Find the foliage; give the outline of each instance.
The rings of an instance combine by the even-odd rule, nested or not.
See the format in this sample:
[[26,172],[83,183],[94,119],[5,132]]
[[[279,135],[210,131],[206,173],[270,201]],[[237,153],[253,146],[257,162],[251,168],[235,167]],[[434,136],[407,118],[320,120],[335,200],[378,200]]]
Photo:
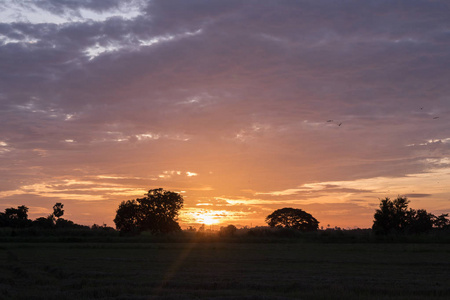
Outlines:
[[283,208],[275,211],[273,213],[266,217],[266,221],[270,227],[287,228],[294,229],[302,231],[317,231],[319,222],[310,214],[300,209],[288,208]]
[[153,189],[148,191],[146,197],[134,200],[130,200],[121,202],[117,210],[114,222],[116,224],[116,228],[122,232],[135,232],[150,231],[154,233],[166,233],[182,230],[176,220],[183,205],[183,200],[182,196],[174,192],[164,190],[161,188],[158,189]]
[[236,226],[232,225],[228,225],[228,226],[220,228],[219,235],[224,236],[232,236],[236,233],[237,229]]
[[57,218],[59,218],[63,216],[64,212],[63,207],[65,206],[61,203],[56,203],[53,207],[53,216]]
[[20,228],[30,226],[31,222],[28,218],[28,207],[27,207],[23,205],[21,206],[16,207],[18,208],[7,208],[4,213],[0,213],[0,227],[7,227]]
[[412,209],[408,209],[409,200],[405,197],[398,196],[396,199],[392,200],[386,197],[380,201],[379,209],[377,209],[374,215],[374,220],[372,228],[376,234],[403,233],[422,233],[430,231],[434,228],[440,229],[444,229],[448,228],[450,223],[447,218],[448,214],[443,214],[437,217],[423,209],[416,210]]
[[404,230],[408,222],[408,213],[407,208],[409,201],[404,197],[399,197],[392,201],[387,197],[381,200],[380,208],[376,210],[374,217],[374,222],[372,228],[376,233],[386,234],[393,231],[399,232]]
[[[28,207],[23,205],[16,208],[7,208],[4,213],[0,213],[0,227],[8,227],[16,229],[22,228],[27,229],[27,228],[40,230],[42,229],[46,230],[55,229],[82,229],[86,227],[81,225],[76,224],[72,221],[61,218],[64,213],[63,206],[65,206],[61,203],[56,203],[53,207],[53,213],[45,217],[39,217],[33,221],[28,219]],[[14,235],[17,231],[13,231]],[[33,229],[28,232],[33,232]]]
[[54,220],[52,215],[47,216],[49,217],[40,217],[35,220],[32,222],[32,226],[35,227],[45,229],[50,229],[54,227]]
[[434,222],[434,226],[438,229],[450,229],[450,221],[448,218],[448,214],[442,214],[439,216],[435,217]]

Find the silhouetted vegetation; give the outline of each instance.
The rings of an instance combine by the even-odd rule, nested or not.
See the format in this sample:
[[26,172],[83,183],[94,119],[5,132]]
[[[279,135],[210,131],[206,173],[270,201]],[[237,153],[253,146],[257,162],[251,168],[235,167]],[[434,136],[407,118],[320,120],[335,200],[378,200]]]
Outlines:
[[64,212],[62,203],[56,203],[53,207],[53,213],[45,217],[39,217],[34,220],[28,219],[28,207],[23,205],[16,208],[7,208],[4,213],[0,213],[0,238],[4,241],[29,241],[37,239],[39,242],[49,238],[53,242],[55,237],[57,241],[75,241],[73,237],[95,237],[108,235],[112,235],[115,230],[105,225],[101,226],[95,224],[91,227],[74,223],[73,221],[62,218]]
[[224,236],[231,236],[235,235],[236,231],[237,231],[237,227],[233,225],[228,225],[228,226],[220,228],[219,235]]
[[197,229],[191,226],[182,231],[176,220],[179,212],[183,205],[183,199],[179,194],[159,189],[150,190],[142,199],[124,201],[120,204],[114,221],[118,230],[108,226],[95,224],[91,226],[80,225],[64,218],[64,204],[56,203],[53,207],[53,212],[45,217],[39,217],[34,220],[28,219],[28,207],[22,205],[15,208],[8,208],[0,214],[0,241],[7,241],[74,241],[82,242],[97,241],[119,242],[125,239],[136,242],[187,242],[193,239],[206,242],[217,242],[222,241],[244,243],[248,242],[255,243],[289,242],[360,243],[398,242],[403,243],[450,243],[450,221],[447,213],[436,216],[423,209],[408,209],[409,200],[403,196],[393,200],[387,198],[380,200],[380,207],[375,211],[373,227],[369,229],[342,229],[338,227],[318,230],[318,221],[311,215],[300,209],[284,208],[276,210],[266,218],[267,226],[237,228],[234,224],[223,226],[218,231],[214,231],[204,225]]
[[381,200],[380,207],[374,214],[374,222],[372,228],[376,234],[389,234],[410,233],[414,234],[421,233],[425,233],[430,231],[434,228],[442,230],[449,228],[450,222],[447,218],[449,214],[443,214],[437,217],[423,209],[416,210],[412,209],[408,209],[409,200],[405,197],[400,197],[400,196],[393,200],[386,198]]
[[283,208],[275,211],[273,213],[266,217],[266,221],[270,227],[283,228],[293,229],[303,231],[317,231],[319,222],[310,214],[300,209],[288,208]]
[[0,213],[0,227],[4,227],[21,228],[27,227],[31,225],[31,221],[28,218],[28,209],[26,206],[22,205],[23,206],[19,206],[16,208],[7,208],[4,213]]
[[158,189],[150,190],[145,198],[125,201],[120,204],[115,221],[124,232],[133,233],[124,235],[113,228],[103,225],[82,226],[64,218],[63,203],[56,203],[51,214],[32,221],[28,219],[28,207],[7,208],[0,216],[0,299],[220,299],[448,299],[450,295],[448,284],[449,270],[448,257],[450,241],[450,226],[447,214],[435,216],[423,210],[408,209],[409,200],[400,197],[392,201],[387,198],[381,201],[380,207],[375,213],[374,229],[342,229],[337,227],[318,230],[318,221],[309,214],[299,209],[286,208],[277,210],[267,217],[268,226],[238,228],[231,224],[214,231],[202,224],[199,230],[191,227],[181,231],[176,219],[183,200],[178,194]]
[[131,233],[135,233],[145,231],[149,231],[155,233],[168,233],[182,230],[176,220],[180,210],[183,206],[183,197],[177,193],[164,190],[160,188],[149,190],[146,197],[133,200],[123,201],[119,206],[114,221],[116,228],[122,232]]

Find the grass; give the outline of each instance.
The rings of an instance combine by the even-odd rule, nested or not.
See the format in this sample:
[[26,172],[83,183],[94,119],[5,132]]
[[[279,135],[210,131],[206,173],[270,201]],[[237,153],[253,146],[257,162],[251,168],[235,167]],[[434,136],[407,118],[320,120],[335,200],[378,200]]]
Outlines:
[[378,243],[282,243],[238,243],[214,241],[193,242],[161,243],[6,243],[0,244],[0,299],[217,299],[441,299],[450,299],[450,244]]

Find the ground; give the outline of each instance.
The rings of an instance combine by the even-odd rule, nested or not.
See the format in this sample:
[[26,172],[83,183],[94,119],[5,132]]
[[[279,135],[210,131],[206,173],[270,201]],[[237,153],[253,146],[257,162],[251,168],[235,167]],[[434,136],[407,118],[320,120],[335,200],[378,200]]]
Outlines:
[[0,243],[0,299],[250,299],[450,299],[450,244],[415,244],[359,243],[353,244],[331,243],[265,243],[195,242],[187,243]]

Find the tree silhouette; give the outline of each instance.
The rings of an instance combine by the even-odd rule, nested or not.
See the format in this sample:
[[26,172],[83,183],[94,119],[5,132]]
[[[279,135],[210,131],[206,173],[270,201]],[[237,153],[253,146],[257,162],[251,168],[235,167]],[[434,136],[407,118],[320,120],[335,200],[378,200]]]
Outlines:
[[410,218],[409,222],[409,226],[407,228],[409,232],[414,233],[418,233],[430,231],[433,227],[435,218],[436,218],[433,214],[429,213],[425,210],[424,209],[420,209],[416,211],[414,210],[410,210],[409,216]]
[[30,225],[32,221],[28,219],[28,207],[27,207],[23,205],[21,206],[16,207],[18,208],[9,208],[5,209],[5,212],[0,214],[0,226],[3,227],[25,227]]
[[233,236],[237,230],[236,226],[234,225],[229,225],[225,227],[221,227],[219,233],[222,236]]
[[270,227],[283,228],[290,228],[302,231],[317,231],[319,222],[310,214],[300,209],[288,208],[283,208],[275,211],[273,213],[266,217],[266,221]]
[[429,231],[434,227],[439,228],[444,228],[448,221],[445,214],[437,217],[423,209],[416,210],[412,209],[408,209],[409,200],[405,197],[398,196],[396,199],[392,200],[389,198],[381,199],[379,209],[377,209],[374,215],[374,220],[372,228],[376,234],[403,233],[421,233]]
[[435,216],[434,222],[434,226],[439,229],[445,229],[450,228],[450,221],[448,218],[448,213],[446,214],[442,214],[436,217]]
[[119,207],[116,212],[116,216],[114,220],[117,229],[123,232],[137,231],[138,225],[139,205],[136,200],[127,200],[129,201],[124,201],[120,203]]
[[53,207],[53,216],[59,219],[62,215],[63,217],[64,212],[63,207],[65,206],[61,203],[56,203]]
[[148,191],[146,197],[134,200],[130,200],[121,202],[118,209],[114,220],[117,229],[123,232],[139,231],[150,231],[154,233],[165,233],[182,230],[177,222],[178,214],[183,205],[183,197],[177,193],[164,190],[160,188],[158,189],[153,189]]
[[382,234],[386,234],[390,232],[400,232],[404,230],[407,226],[408,222],[408,213],[407,209],[409,201],[406,197],[399,197],[392,201],[387,197],[381,200],[380,204],[380,208],[376,210],[374,217],[374,222],[372,228],[376,233]]

